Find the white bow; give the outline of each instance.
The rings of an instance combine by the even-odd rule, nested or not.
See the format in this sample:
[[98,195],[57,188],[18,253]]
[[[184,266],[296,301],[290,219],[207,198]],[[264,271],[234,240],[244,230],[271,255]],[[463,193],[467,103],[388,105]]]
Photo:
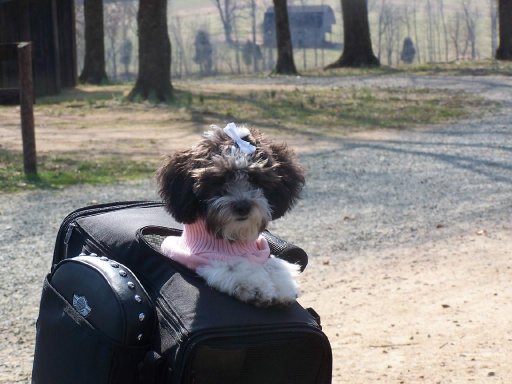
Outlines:
[[241,138],[238,129],[234,123],[228,123],[224,129],[224,131],[237,145],[241,152],[245,153],[246,154],[251,154],[255,152],[256,151],[256,147]]

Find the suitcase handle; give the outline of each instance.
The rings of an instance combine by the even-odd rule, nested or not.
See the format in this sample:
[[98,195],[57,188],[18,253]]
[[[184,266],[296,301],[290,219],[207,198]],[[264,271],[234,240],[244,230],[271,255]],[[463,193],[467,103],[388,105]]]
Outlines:
[[[273,234],[266,229],[261,235],[267,240],[270,248],[271,254],[290,263],[299,265],[301,273],[305,269],[308,263],[308,255],[303,249]],[[159,250],[161,242],[165,236],[180,236],[182,232],[181,229],[158,226],[150,226],[142,229],[141,234],[150,245],[157,250]],[[153,236],[155,237],[154,241],[148,240]]]
[[296,264],[300,266],[300,272],[303,272],[306,267],[308,263],[308,256],[306,252],[301,248],[273,234],[266,229],[262,234],[267,241],[271,250],[271,254],[277,257],[293,264]]

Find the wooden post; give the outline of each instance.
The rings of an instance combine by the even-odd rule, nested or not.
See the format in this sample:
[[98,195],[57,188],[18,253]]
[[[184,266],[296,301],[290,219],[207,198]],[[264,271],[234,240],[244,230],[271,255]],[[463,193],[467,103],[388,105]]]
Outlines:
[[18,58],[19,78],[20,86],[19,90],[20,94],[20,102],[21,124],[23,148],[24,170],[26,176],[35,176],[37,173],[36,146],[35,138],[34,119],[33,106],[34,96],[33,92],[31,42],[22,42],[17,45]]

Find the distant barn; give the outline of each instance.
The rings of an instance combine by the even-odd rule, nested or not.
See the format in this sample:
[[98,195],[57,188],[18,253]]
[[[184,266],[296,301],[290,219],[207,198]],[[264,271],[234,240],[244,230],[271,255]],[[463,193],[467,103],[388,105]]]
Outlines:
[[[296,48],[324,48],[332,46],[326,39],[326,33],[331,33],[332,27],[336,20],[332,8],[327,5],[322,5],[306,6],[288,6],[288,14],[293,47]],[[276,47],[275,20],[274,7],[269,7],[265,13],[263,25],[264,31],[264,46],[269,47]]]
[[[33,75],[35,92],[37,96],[56,94],[60,92],[62,88],[75,87],[77,79],[74,0],[0,0],[0,43],[10,43],[22,41],[32,41],[33,69]],[[0,87],[8,87],[17,86],[17,71],[16,62],[0,60]]]

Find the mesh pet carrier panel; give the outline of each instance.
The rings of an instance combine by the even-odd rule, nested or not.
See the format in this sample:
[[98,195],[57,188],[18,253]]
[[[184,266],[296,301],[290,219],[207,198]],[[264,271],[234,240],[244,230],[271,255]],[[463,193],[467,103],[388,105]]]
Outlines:
[[324,364],[326,357],[322,352],[323,347],[316,337],[310,337],[302,335],[288,335],[284,332],[267,341],[262,341],[256,335],[252,341],[246,339],[242,342],[236,340],[222,339],[207,343],[197,348],[187,373],[185,383],[210,384],[245,383],[243,384],[307,384],[327,381],[321,381],[322,374],[326,375],[328,368]]

